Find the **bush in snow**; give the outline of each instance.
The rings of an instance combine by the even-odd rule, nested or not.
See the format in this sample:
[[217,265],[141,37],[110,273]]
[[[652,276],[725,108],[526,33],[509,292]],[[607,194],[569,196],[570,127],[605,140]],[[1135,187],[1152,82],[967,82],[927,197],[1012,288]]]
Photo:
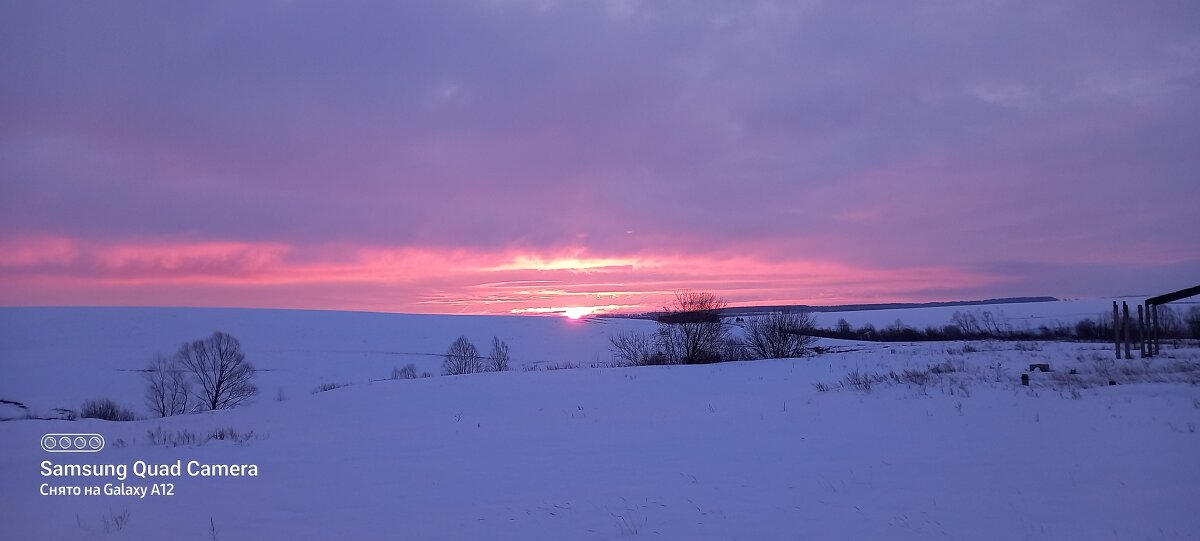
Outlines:
[[720,312],[728,305],[724,300],[710,292],[684,290],[676,293],[674,299],[666,305],[658,318],[657,348],[671,363],[694,364],[714,363],[722,360],[722,347],[728,337],[728,324],[721,319]]
[[487,362],[487,368],[491,371],[505,371],[509,370],[509,348],[505,342],[494,336],[492,341],[492,345]]
[[623,365],[645,365],[650,364],[654,354],[654,340],[648,333],[634,331],[623,331],[610,338],[610,344],[609,348],[615,358]]
[[110,399],[100,399],[96,400],[88,400],[82,406],[79,413],[79,418],[96,418],[111,421],[132,421],[137,419],[136,414],[129,410],[123,408],[114,401]]
[[745,341],[750,354],[759,359],[790,358],[803,356],[816,338],[811,333],[814,326],[813,318],[809,312],[793,312],[789,313],[778,313],[751,318],[747,325]]
[[393,368],[391,379],[395,380],[400,379],[417,379],[417,374],[415,365],[410,363],[401,368]]
[[456,375],[480,372],[483,364],[478,349],[464,336],[460,336],[451,345],[444,356],[443,373],[447,375]]
[[329,382],[331,383],[324,383],[316,387],[311,393],[316,394],[322,392],[330,391],[336,389],[348,386],[348,384],[336,383]]

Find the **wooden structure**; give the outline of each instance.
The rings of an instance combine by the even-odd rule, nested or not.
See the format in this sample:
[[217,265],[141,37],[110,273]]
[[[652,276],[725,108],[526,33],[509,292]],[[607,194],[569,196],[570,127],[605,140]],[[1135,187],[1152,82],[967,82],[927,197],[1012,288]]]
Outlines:
[[[1159,334],[1159,306],[1172,302],[1195,296],[1200,295],[1200,285],[1150,298],[1145,301],[1143,305],[1138,307],[1140,337],[1142,357],[1153,357],[1159,354],[1160,347]],[[1126,359],[1130,358],[1129,354],[1128,325],[1128,313],[1126,310],[1126,317],[1124,325],[1126,336]],[[1120,334],[1119,325],[1116,319],[1116,303],[1114,300],[1114,334],[1117,338]],[[1120,358],[1119,343],[1116,355]]]

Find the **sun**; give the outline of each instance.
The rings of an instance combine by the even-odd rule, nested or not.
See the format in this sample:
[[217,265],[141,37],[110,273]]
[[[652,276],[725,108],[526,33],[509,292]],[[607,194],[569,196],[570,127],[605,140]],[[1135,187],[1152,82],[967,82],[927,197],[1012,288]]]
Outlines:
[[572,307],[564,310],[563,314],[568,318],[573,320],[577,320],[592,313],[593,309],[589,307]]

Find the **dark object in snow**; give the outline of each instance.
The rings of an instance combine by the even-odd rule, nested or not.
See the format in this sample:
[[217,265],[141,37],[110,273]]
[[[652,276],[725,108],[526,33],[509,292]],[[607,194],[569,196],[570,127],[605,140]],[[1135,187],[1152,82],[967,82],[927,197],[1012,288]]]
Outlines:
[[1070,369],[1069,373],[1072,375],[1076,375],[1077,373],[1077,369],[1073,369],[1075,368],[1071,369]]
[[1035,363],[1029,365],[1029,371],[1031,372],[1035,370],[1039,370],[1043,372],[1050,372],[1050,367],[1049,363]]
[[1118,384],[1113,380],[1110,379],[1109,381],[1109,385],[1112,386],[1114,386]]
[[1025,373],[1024,373],[1022,374],[1021,375],[1021,384],[1024,386],[1029,386],[1029,374]]

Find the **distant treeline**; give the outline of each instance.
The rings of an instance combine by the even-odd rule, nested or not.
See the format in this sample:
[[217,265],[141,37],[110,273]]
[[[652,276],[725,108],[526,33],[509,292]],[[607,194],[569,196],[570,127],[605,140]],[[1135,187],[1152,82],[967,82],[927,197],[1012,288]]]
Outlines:
[[[1030,303],[1053,302],[1060,300],[1054,297],[1039,296],[1037,297],[1014,297],[978,300],[916,303],[884,303],[811,306],[807,305],[772,305],[725,307],[718,310],[722,318],[746,318],[783,313],[814,313],[868,311],[925,308]],[[655,311],[605,314],[599,317],[610,318],[650,319],[657,320],[661,315],[661,311]]]
[[817,306],[801,305],[780,305],[736,307],[728,307],[721,310],[721,316],[726,317],[751,316],[783,312],[811,312],[815,313],[832,312],[869,311],[904,309],[968,306],[1052,302],[1060,300],[1054,297],[1041,296],[1039,297],[1014,297],[978,300],[929,302],[923,303],[885,303],[834,305]]
[[[899,320],[880,328],[868,323],[856,328],[844,319],[839,319],[833,328],[814,327],[810,334],[821,337],[856,340],[893,342],[975,340],[989,339],[1006,340],[1075,340],[1086,341],[1109,340],[1113,338],[1112,314],[1102,314],[1095,318],[1088,318],[1069,323],[1058,321],[1046,323],[1033,327],[1026,325],[1017,328],[1001,311],[955,311],[949,323],[939,326],[912,327]],[[1200,338],[1200,306],[1192,306],[1185,311],[1166,306],[1159,306],[1160,339]],[[1131,334],[1135,341],[1141,339],[1135,318]]]

